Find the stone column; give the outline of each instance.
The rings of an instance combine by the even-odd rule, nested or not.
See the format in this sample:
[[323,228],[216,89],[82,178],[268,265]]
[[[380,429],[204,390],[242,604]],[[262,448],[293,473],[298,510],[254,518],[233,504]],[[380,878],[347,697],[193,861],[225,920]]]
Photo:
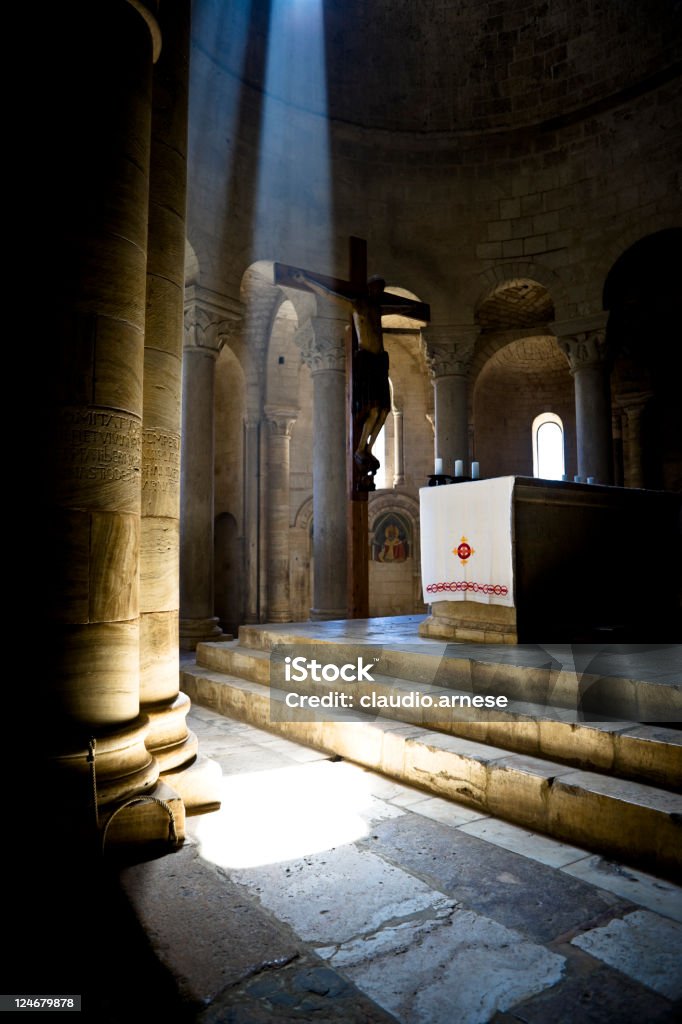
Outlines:
[[434,389],[435,415],[435,456],[443,459],[444,473],[453,474],[455,459],[463,459],[467,471],[469,459],[468,404],[468,374],[478,332],[477,327],[432,326],[424,330],[422,337],[423,350],[432,378]]
[[404,466],[404,452],[403,415],[402,411],[393,408],[394,436],[394,469],[393,486],[397,487],[405,484]]
[[[47,535],[41,576],[48,590],[47,637],[42,639],[37,705],[44,722],[43,749],[59,777],[53,809],[44,800],[46,839],[49,815],[95,821],[87,750],[94,739],[98,808],[152,791],[160,769],[144,745],[149,722],[139,709],[139,589],[141,436],[150,142],[152,66],[160,45],[160,32],[151,10],[122,1],[108,4],[76,4],[60,10],[60,33],[53,45],[61,63],[44,103],[48,132],[54,115],[59,117],[59,148],[52,151],[53,170],[41,187],[52,221],[44,223],[51,322],[36,374],[45,391],[43,447],[50,471],[46,484]],[[29,745],[26,758],[38,757],[39,744]]]
[[569,325],[565,323],[554,325],[559,345],[566,355],[574,379],[576,414],[576,433],[578,474],[585,480],[589,477],[594,477],[596,483],[611,484],[613,479],[611,424],[611,406],[609,372],[610,368],[605,335],[604,317],[600,317],[597,325],[592,321],[576,321]]
[[634,488],[644,488],[642,427],[642,416],[652,393],[626,394],[621,397],[621,406],[625,420],[624,455],[625,485]]
[[623,434],[623,415],[620,408],[613,408],[612,413],[613,462],[614,470],[614,484],[620,487],[624,486],[624,457]]
[[310,367],[313,381],[313,552],[314,561],[313,604],[309,617],[314,620],[344,619],[347,613],[346,560],[347,546],[346,433],[345,380],[345,333],[348,321],[315,316],[311,321],[313,334],[303,349],[304,362]]
[[267,618],[270,622],[290,622],[289,586],[290,452],[290,439],[297,415],[297,411],[271,407],[265,407],[265,418],[268,425],[267,452],[267,571],[266,575],[268,591]]
[[179,692],[178,634],[181,393],[183,334],[189,24],[189,0],[163,6],[164,46],[154,70],[153,91],[145,343],[142,472],[142,521],[140,563],[140,705],[151,721],[146,747],[155,755],[162,772],[187,764],[197,753],[196,737],[188,731],[185,718],[190,706],[189,698]]
[[244,425],[244,521],[245,543],[244,548],[245,570],[245,618],[247,623],[256,623],[260,621],[260,499],[261,477],[260,467],[261,459],[261,421],[259,413],[253,410],[247,413]]
[[195,303],[186,311],[182,387],[181,514],[180,537],[180,648],[192,651],[198,642],[218,639],[222,634],[213,606],[214,584],[214,413],[215,363],[231,325],[224,321],[217,320],[214,314]]

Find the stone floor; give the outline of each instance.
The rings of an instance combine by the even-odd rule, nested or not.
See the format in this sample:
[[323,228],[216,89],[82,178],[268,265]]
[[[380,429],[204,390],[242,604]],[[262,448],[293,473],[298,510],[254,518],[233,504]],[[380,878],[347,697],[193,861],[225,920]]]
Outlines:
[[682,888],[387,779],[194,705],[189,717],[203,753],[219,761],[223,771],[222,810],[190,819],[188,841],[175,853],[137,864],[92,867],[52,858],[50,872],[28,868],[32,897],[18,918],[3,991],[83,994],[83,1018],[102,1024],[130,1024],[136,1020],[230,1024],[321,1021],[343,1024],[514,1024],[617,1024],[678,1021],[682,1007]]

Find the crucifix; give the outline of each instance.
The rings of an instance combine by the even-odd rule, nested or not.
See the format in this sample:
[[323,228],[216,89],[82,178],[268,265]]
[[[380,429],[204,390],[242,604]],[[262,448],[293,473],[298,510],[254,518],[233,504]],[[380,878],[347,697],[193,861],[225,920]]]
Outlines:
[[367,245],[363,239],[350,237],[350,272],[348,281],[326,276],[278,263],[274,263],[274,283],[314,293],[343,306],[351,315],[346,345],[346,428],[348,507],[348,617],[353,618],[369,617],[368,556],[368,493],[375,490],[374,475],[381,464],[371,451],[391,409],[388,353],[384,350],[382,317],[388,314],[399,314],[422,325],[431,318],[428,304],[386,292],[384,279],[378,276],[367,278]]

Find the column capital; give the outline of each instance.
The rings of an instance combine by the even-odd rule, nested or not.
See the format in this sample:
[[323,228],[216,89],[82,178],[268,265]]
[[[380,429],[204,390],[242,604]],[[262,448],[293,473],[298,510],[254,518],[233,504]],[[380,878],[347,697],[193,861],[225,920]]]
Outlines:
[[606,365],[610,355],[606,337],[606,328],[608,317],[608,311],[591,316],[564,321],[555,321],[551,326],[556,337],[557,343],[566,356],[573,375],[583,369]]
[[185,310],[184,319],[184,349],[199,351],[217,357],[228,339],[239,330],[240,321],[236,319],[228,319],[222,318],[214,311],[194,303]]
[[621,392],[614,397],[614,404],[617,409],[629,418],[640,416],[653,395],[653,391],[644,391],[642,392]]
[[422,330],[422,351],[432,379],[447,376],[464,376],[468,374],[479,330],[475,325],[434,325]]
[[303,360],[313,374],[322,371],[345,372],[345,333],[349,325],[347,320],[318,317],[310,318],[311,331],[301,332],[298,339],[301,346]]
[[264,410],[264,418],[273,436],[291,437],[293,427],[298,417],[299,410],[275,406],[266,406]]

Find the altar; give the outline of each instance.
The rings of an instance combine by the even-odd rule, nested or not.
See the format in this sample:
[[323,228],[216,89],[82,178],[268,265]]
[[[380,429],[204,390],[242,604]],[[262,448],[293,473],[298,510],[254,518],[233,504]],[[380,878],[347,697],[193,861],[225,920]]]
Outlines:
[[421,563],[423,598],[431,612],[418,629],[422,636],[453,641],[514,644],[519,643],[663,642],[674,640],[680,630],[681,529],[682,497],[678,494],[512,476],[420,488]]

